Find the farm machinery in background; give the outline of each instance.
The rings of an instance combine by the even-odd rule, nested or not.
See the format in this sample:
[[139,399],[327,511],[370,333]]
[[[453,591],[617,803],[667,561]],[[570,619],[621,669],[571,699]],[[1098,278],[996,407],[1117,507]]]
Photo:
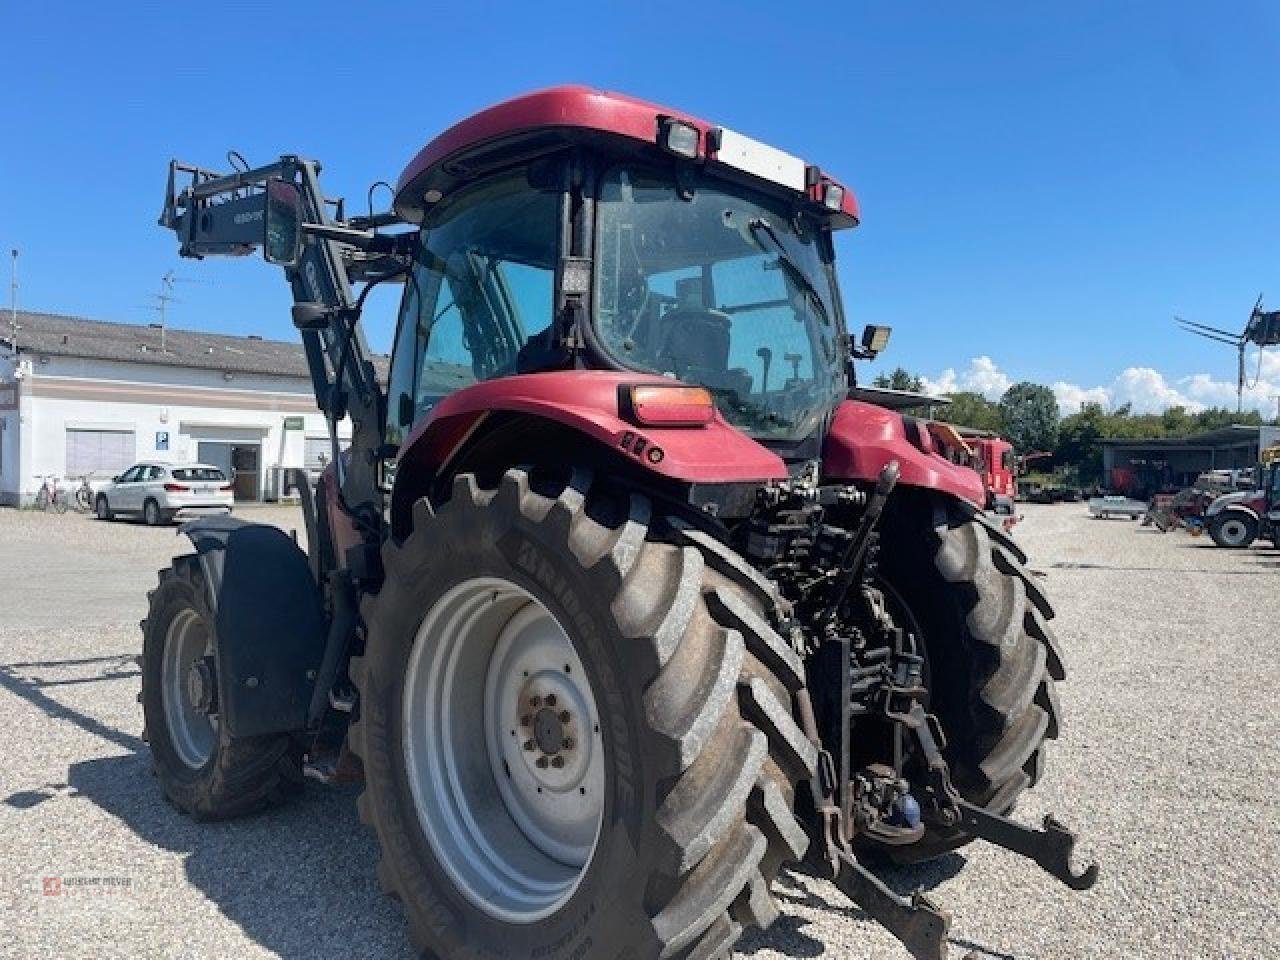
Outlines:
[[[314,494],[302,483],[307,553],[280,530],[229,517],[184,526],[195,550],[162,571],[143,624],[142,711],[160,788],[177,807],[203,819],[242,815],[292,795],[304,779],[363,782],[357,810],[382,847],[377,881],[402,903],[414,947],[438,958],[710,960],[727,956],[745,926],[767,926],[779,912],[771,889],[783,863],[804,859],[925,960],[944,956],[950,916],[922,892],[902,897],[876,876],[874,863],[927,861],[980,837],[1028,859],[1075,890],[1091,887],[1098,871],[1071,865],[1075,836],[1052,816],[1032,828],[1008,817],[1018,797],[1044,775],[1045,740],[1058,736],[1063,658],[1049,622],[1054,611],[1019,547],[986,515],[987,491],[974,472],[948,461],[932,427],[849,397],[856,362],[884,348],[886,327],[849,337],[835,277],[833,232],[858,224],[854,195],[822,169],[721,126],[626,96],[567,86],[519,97],[468,118],[429,142],[398,179],[392,211],[351,217],[319,188],[319,164],[289,154],[268,166],[222,173],[173,162],[161,222],[176,233],[183,256],[262,254],[283,269],[333,454]],[[388,384],[379,383],[360,324],[367,293],[382,282],[404,286]],[[349,450],[336,441],[342,420],[352,425]]]
[[1230,548],[1247,548],[1257,539],[1270,540],[1276,547],[1280,547],[1280,444],[1261,451],[1260,489],[1227,493],[1217,497],[1204,509],[1202,525],[1218,546]]

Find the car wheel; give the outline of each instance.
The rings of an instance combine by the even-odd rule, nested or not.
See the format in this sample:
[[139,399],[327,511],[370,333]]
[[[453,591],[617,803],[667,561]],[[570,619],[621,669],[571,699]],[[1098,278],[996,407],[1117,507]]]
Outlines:
[[109,521],[113,519],[113,514],[109,506],[107,498],[103,495],[99,495],[96,500],[95,511],[97,519],[104,521]]
[[147,499],[144,504],[143,514],[144,522],[149,526],[154,526],[158,525],[162,522],[163,517],[157,502],[153,499]]

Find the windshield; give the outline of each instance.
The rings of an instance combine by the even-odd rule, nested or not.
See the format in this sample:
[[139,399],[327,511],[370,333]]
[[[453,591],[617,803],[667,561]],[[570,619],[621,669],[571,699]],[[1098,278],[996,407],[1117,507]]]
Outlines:
[[596,286],[595,300],[597,331],[604,348],[625,365],[703,385],[712,391],[726,419],[760,438],[799,439],[812,432],[846,389],[844,365],[837,339],[839,316],[827,242],[817,224],[785,202],[746,187],[693,173],[677,182],[673,173],[617,166],[602,180],[597,217]]

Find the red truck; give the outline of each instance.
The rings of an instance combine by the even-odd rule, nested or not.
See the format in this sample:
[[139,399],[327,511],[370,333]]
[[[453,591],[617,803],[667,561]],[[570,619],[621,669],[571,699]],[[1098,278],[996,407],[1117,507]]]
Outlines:
[[956,432],[969,449],[965,461],[981,477],[986,496],[986,509],[1001,515],[1013,515],[1016,490],[1016,462],[1012,443],[992,432],[965,427],[957,427]]

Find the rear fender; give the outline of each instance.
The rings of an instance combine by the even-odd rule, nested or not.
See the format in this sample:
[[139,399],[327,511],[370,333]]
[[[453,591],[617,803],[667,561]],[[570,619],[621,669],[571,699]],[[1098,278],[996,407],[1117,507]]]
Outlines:
[[1246,517],[1256,522],[1260,522],[1261,518],[1261,514],[1250,506],[1246,504],[1236,503],[1226,505],[1211,515],[1215,518],[1219,516],[1225,517],[1232,516]]
[[934,449],[932,437],[928,429],[916,429],[909,435],[906,421],[900,414],[871,404],[850,400],[842,403],[837,409],[824,445],[823,472],[829,480],[874,482],[886,464],[896,460],[900,468],[900,484],[947,493],[981,507],[985,506],[986,494],[981,477],[972,469],[953,463]]
[[205,518],[185,524],[181,530],[191,541],[198,553],[215,619],[220,717],[234,737],[300,731],[306,727],[308,708],[326,637],[326,619],[320,594],[306,553],[280,529],[227,516]]
[[[559,436],[570,436],[578,448],[568,455],[590,461],[606,455],[651,478],[654,483],[702,484],[743,483],[785,479],[788,473],[782,459],[724,420],[718,412],[709,424],[691,427],[639,427],[620,412],[619,390],[627,385],[650,383],[672,384],[670,379],[608,371],[560,371],[507,377],[476,384],[451,393],[410,431],[399,451],[392,502],[393,530],[398,529],[397,517],[405,517],[415,499],[429,490],[438,477],[447,476],[461,451],[496,419],[519,416],[534,429],[552,425]],[[513,451],[509,463],[514,464],[519,455]]]

